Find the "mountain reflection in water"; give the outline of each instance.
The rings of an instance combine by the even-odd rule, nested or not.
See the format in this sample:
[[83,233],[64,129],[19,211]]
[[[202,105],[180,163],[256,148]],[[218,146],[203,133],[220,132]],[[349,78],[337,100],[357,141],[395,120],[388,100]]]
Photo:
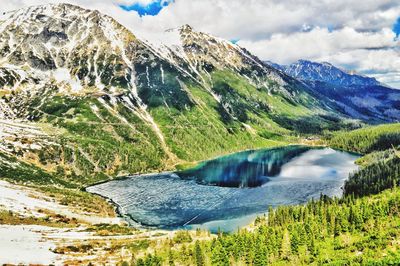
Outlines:
[[132,176],[122,180],[116,180],[86,188],[90,192],[100,194],[110,199],[117,204],[120,212],[132,225],[141,225],[166,229],[187,228],[202,228],[214,231],[232,231],[247,224],[258,215],[265,213],[269,206],[301,204],[312,198],[318,198],[321,193],[331,196],[338,196],[342,194],[341,187],[351,171],[358,169],[354,162],[359,156],[327,148],[313,148],[301,146],[288,146],[274,149],[247,151],[229,155],[204,162],[192,169],[174,173],[164,173]]
[[280,174],[282,166],[297,156],[309,150],[311,147],[295,146],[287,146],[289,147],[266,150],[262,152],[258,150],[246,151],[222,157],[209,161],[203,162],[193,169],[177,172],[178,176],[184,179],[194,179],[197,183],[207,185],[214,185],[224,187],[255,187],[260,186],[269,181],[269,177],[274,177]]

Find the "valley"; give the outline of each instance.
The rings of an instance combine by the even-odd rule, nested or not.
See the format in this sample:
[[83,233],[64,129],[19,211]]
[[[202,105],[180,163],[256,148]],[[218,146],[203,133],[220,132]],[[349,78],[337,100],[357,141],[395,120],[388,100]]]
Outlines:
[[[397,260],[398,253],[396,241],[399,232],[397,227],[398,193],[396,185],[399,179],[399,169],[390,165],[396,162],[397,154],[384,139],[395,145],[398,140],[399,124],[392,124],[355,130],[351,132],[334,133],[321,137],[321,141],[333,147],[361,152],[367,154],[356,161],[361,168],[345,182],[345,197],[341,199],[333,199],[326,196],[318,200],[318,195],[306,204],[286,207],[281,206],[274,210],[270,207],[268,214],[253,218],[255,222],[232,234],[210,234],[208,230],[176,231],[153,229],[136,229],[128,227],[124,221],[113,217],[115,214],[113,208],[102,200],[85,192],[63,189],[52,191],[46,188],[41,192],[6,182],[1,183],[3,190],[0,199],[1,205],[8,206],[7,201],[13,201],[14,209],[2,213],[3,226],[2,230],[22,230],[20,239],[42,250],[51,250],[43,258],[72,265],[86,262],[98,263],[107,261],[113,264],[128,262],[136,264],[145,263],[155,264],[172,260],[178,264],[188,260],[192,264],[196,264],[188,254],[200,249],[205,263],[212,264],[214,260],[234,260],[236,265],[241,260],[256,260],[258,252],[247,251],[239,252],[232,248],[232,242],[245,241],[242,245],[260,250],[253,238],[257,239],[265,234],[274,234],[270,241],[275,238],[277,242],[261,242],[268,244],[264,248],[268,250],[268,261],[274,265],[281,265],[288,261],[298,264],[315,264],[332,262],[333,257],[344,260],[363,261],[365,257],[384,263]],[[359,195],[354,194],[352,187],[362,188],[361,184],[370,180],[367,174],[378,165],[382,166],[389,164],[389,172],[383,172],[381,177],[382,185],[369,192],[357,189]],[[320,214],[309,212],[318,206],[322,200],[326,220],[319,220]],[[314,233],[305,237],[297,225],[306,224],[306,231],[310,225]],[[354,221],[346,217],[358,212],[361,216]],[[365,243],[377,246],[369,250]],[[93,215],[99,216],[97,221],[93,219]],[[383,192],[377,192],[386,188],[390,189]],[[299,242],[294,245],[296,236]],[[367,197],[362,195],[377,194]],[[61,200],[59,207],[56,202]],[[357,211],[352,208],[362,208]],[[337,218],[328,218],[333,215]],[[31,248],[26,247],[29,253]],[[368,189],[373,188],[367,184]],[[84,217],[90,218],[85,221]],[[71,195],[66,194],[67,190]]]
[[395,265],[400,261],[399,198],[400,92],[371,78],[349,73],[330,64],[302,60],[288,66],[265,62],[233,42],[198,31],[187,25],[165,31],[160,43],[144,40],[110,17],[99,12],[69,4],[46,4],[0,14],[0,263],[22,264],[89,265],[371,265]]
[[197,229],[208,230],[214,233],[221,232],[235,232],[240,228],[247,225],[258,216],[262,216],[267,210],[267,206],[275,208],[282,205],[292,205],[304,203],[313,198],[318,198],[321,193],[332,197],[342,195],[341,188],[347,176],[358,169],[354,162],[359,156],[324,148],[313,148],[293,145],[273,149],[255,150],[237,153],[204,162],[194,168],[180,171],[146,175],[130,176],[122,180],[116,180],[89,187],[85,190],[111,199],[115,203],[121,215],[132,225],[136,227],[170,229]]

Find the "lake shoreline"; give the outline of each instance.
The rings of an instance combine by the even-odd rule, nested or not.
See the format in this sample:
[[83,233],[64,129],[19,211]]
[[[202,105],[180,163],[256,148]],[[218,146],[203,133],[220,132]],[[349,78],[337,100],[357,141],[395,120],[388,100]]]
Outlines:
[[[267,206],[262,210],[258,207],[252,211],[248,210],[241,214],[239,214],[241,208],[245,207],[246,203],[236,204],[229,203],[235,211],[229,215],[215,213],[218,208],[222,208],[229,202],[223,203],[231,198],[237,200],[239,199],[252,202],[251,204],[255,206],[262,204],[265,202],[271,202],[267,205],[277,206],[290,204],[300,204],[304,202],[304,199],[299,201],[294,199],[286,203],[286,198],[279,199],[283,194],[277,198],[270,196],[267,198],[252,199],[248,196],[244,196],[245,190],[240,187],[228,187],[212,184],[203,184],[192,179],[191,182],[187,183],[189,180],[177,175],[173,176],[176,172],[169,171],[158,173],[149,173],[142,175],[130,175],[114,180],[103,182],[99,185],[95,185],[84,188],[88,193],[92,193],[104,198],[114,206],[118,216],[124,219],[131,226],[135,228],[140,228],[152,230],[158,229],[169,230],[173,230],[188,229],[188,227],[197,228],[195,227],[208,224],[212,224],[216,221],[232,227],[229,223],[230,220],[241,220],[238,218],[250,215],[255,212],[262,216],[267,210]],[[284,151],[289,154],[291,154],[289,158],[282,161],[282,163],[287,164],[302,156],[301,154],[309,152],[312,154],[320,154],[322,163],[323,154],[332,154],[328,156],[338,156],[342,158],[354,158],[357,156],[346,152],[322,146],[298,145],[286,145],[288,146],[277,148],[278,147],[263,149],[255,149],[247,151],[242,151],[229,156],[221,156],[206,162],[223,161],[229,161],[231,164],[231,158],[251,156],[249,154],[268,154],[262,156],[272,156],[272,154],[279,154]],[[185,192],[176,194],[177,205],[182,198],[190,207],[191,201],[202,200],[195,195],[201,191],[226,191],[221,194],[220,192],[213,192],[213,194],[217,194],[222,197],[223,201],[217,200],[216,209],[210,205],[212,207],[207,212],[201,211],[203,205],[194,205],[193,214],[187,213],[184,211],[181,215],[183,220],[182,222],[171,220],[172,223],[166,222],[169,218],[172,214],[168,214],[169,209],[174,206],[167,202],[163,202],[164,198],[167,199],[170,195],[168,191],[177,191],[169,189],[178,184],[180,190]],[[332,181],[323,181],[326,179],[316,179],[311,176],[307,178],[311,181],[310,185],[313,186],[312,190],[306,191],[305,198],[313,197],[315,200],[321,192],[334,195],[342,194],[342,188],[344,183],[347,178],[347,174],[340,174],[347,166],[344,168],[339,168],[338,174],[333,168],[328,174],[333,174]],[[166,206],[164,207],[158,207],[160,214],[150,218],[156,220],[146,220],[151,217],[149,212],[152,208],[148,209],[152,203],[154,197],[158,200],[158,198],[162,201],[156,201],[158,205],[156,206]],[[272,186],[278,185],[279,189],[283,185],[272,180],[277,178],[272,176],[271,182],[268,178],[267,187],[263,188],[265,186],[249,188],[256,192],[265,189],[270,190]],[[296,193],[303,193],[301,191],[307,182],[301,181],[304,179],[293,179],[293,181],[283,181],[290,185],[288,186],[294,186],[290,183],[302,182],[300,187],[294,187],[290,189],[301,189],[295,193],[290,192],[287,196],[292,195],[297,195]],[[134,196],[136,192],[134,192],[136,186],[141,187],[142,194]],[[130,203],[127,203],[124,195],[130,189],[133,189],[132,193],[128,193]],[[347,159],[340,159],[348,165],[355,167],[354,160],[352,159],[350,165]],[[115,191],[120,191],[117,202],[114,199]],[[138,210],[133,212],[136,214],[132,216],[133,206],[140,206]],[[293,146],[297,146],[300,148],[305,148],[305,150],[299,150],[300,155]],[[279,161],[282,155],[274,155],[271,158],[277,157]],[[100,192],[90,188],[96,186],[100,186],[97,188]],[[186,199],[183,199],[188,196],[187,193],[192,193],[193,195]],[[192,219],[196,221],[187,225],[187,221],[191,221]],[[241,225],[240,228],[241,228],[252,223],[248,221],[246,225]],[[210,203],[213,204],[212,197],[214,197],[216,201],[215,195],[210,198]],[[150,203],[144,199],[150,197]],[[149,183],[151,187],[146,188],[142,185],[148,186]],[[179,216],[171,216],[175,220]],[[238,196],[229,195],[233,193]],[[165,215],[160,213],[166,211]],[[201,168],[201,166],[196,166],[196,168]],[[301,194],[295,197],[301,197]],[[234,162],[235,167],[238,166]],[[105,185],[105,183],[109,183],[109,185]],[[204,196],[209,192],[205,192]],[[270,194],[275,192],[267,192]],[[314,172],[310,169],[311,173]],[[208,199],[204,198],[207,202]],[[146,194],[150,194],[147,197]],[[283,180],[288,180],[284,178]]]

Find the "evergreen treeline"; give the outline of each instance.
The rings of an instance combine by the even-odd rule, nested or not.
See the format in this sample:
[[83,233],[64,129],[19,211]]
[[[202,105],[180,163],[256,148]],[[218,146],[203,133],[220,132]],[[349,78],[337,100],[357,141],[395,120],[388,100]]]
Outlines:
[[158,251],[160,255],[151,255],[137,261],[136,265],[310,265],[399,265],[400,261],[400,253],[395,246],[400,236],[400,190],[396,188],[374,196],[361,198],[347,197],[340,199],[332,199],[322,195],[320,200],[310,202],[303,206],[283,206],[273,210],[271,208],[267,217],[258,218],[256,222],[257,226],[254,231],[241,230],[233,234],[221,234],[215,239],[211,241],[197,242],[189,246],[184,245],[179,249],[172,248],[168,245],[164,251]]
[[364,128],[352,131],[336,133],[331,136],[327,139],[329,146],[339,149],[344,150],[365,154],[370,153],[376,151],[381,151],[389,149],[393,146],[400,146],[400,122],[395,124],[389,124],[372,127]]
[[352,194],[358,196],[376,194],[386,189],[391,188],[399,184],[400,180],[400,159],[396,151],[397,148],[400,144],[400,124],[391,124],[387,125],[383,125],[346,132],[337,133],[327,141],[333,147],[361,153],[372,153],[364,160],[368,163],[358,171],[350,176],[346,182],[344,187],[346,196]]
[[361,196],[373,194],[376,194],[386,189],[394,187],[399,185],[400,181],[400,157],[395,156],[388,160],[380,160],[369,165],[368,165],[352,175],[345,183],[344,190],[346,195],[353,194],[357,196]]

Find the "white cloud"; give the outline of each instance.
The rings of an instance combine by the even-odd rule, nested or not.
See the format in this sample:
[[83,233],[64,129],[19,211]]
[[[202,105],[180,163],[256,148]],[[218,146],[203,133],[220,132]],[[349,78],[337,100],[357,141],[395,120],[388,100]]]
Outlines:
[[320,28],[315,28],[308,32],[301,32],[289,34],[275,34],[269,39],[255,42],[249,41],[240,41],[239,44],[257,54],[261,59],[274,61],[283,64],[288,64],[301,58],[317,61],[326,61],[343,68],[349,69],[353,69],[361,73],[373,76],[382,82],[387,83],[395,87],[400,88],[400,51],[394,34],[389,28],[385,28],[377,32],[359,32],[349,27],[330,32],[326,29]]
[[[353,65],[358,71],[366,73],[371,72],[379,73],[383,73],[390,72],[394,70],[400,69],[400,56],[399,51],[394,49],[370,50],[360,49],[344,52],[339,52],[332,56],[330,61],[335,64],[344,65]],[[329,57],[321,57],[320,60],[324,60]]]
[[[184,24],[191,24],[195,29],[228,39],[240,39],[239,44],[247,48],[262,59],[267,59],[283,63],[288,63],[301,58],[316,60],[325,60],[344,66],[354,66],[358,71],[380,75],[383,81],[382,69],[388,73],[397,73],[399,56],[394,47],[398,45],[393,39],[394,35],[391,31],[391,27],[400,14],[400,2],[396,0],[313,0],[193,0],[178,0],[166,7],[156,16],[149,16],[139,17],[135,11],[128,12],[119,8],[117,4],[133,4],[135,0],[63,0],[88,8],[95,9],[112,16],[139,36],[144,36],[150,34],[156,35],[166,29],[178,27]],[[7,10],[25,7],[30,5],[62,2],[58,0],[2,0],[1,10]],[[145,4],[153,0],[136,0]],[[367,50],[371,48],[379,50]],[[395,74],[390,77],[397,77]]]
[[273,34],[269,39],[257,41],[251,41],[241,40],[238,44],[256,53],[262,59],[266,59],[286,64],[294,61],[300,58],[316,60],[322,57],[328,58],[333,56],[342,51],[350,51],[356,49],[365,49],[394,47],[397,43],[394,41],[395,35],[390,29],[385,28],[378,32],[358,32],[352,28],[346,27],[342,29],[330,32],[327,28],[316,28],[307,32],[301,32],[286,34]]
[[135,2],[148,3],[153,0],[62,0],[3,0],[2,9],[12,9],[37,4],[64,2],[69,2],[81,5],[87,8],[98,9],[103,12],[113,15],[131,29],[139,27],[153,29],[157,27],[158,31],[188,23],[198,29],[206,31],[224,38],[236,38],[256,41],[264,39],[275,33],[286,33],[295,32],[301,29],[303,25],[338,28],[348,26],[358,30],[379,30],[384,27],[390,27],[400,13],[400,3],[396,0],[328,0],[322,1],[316,0],[312,1],[306,0],[250,0],[246,1],[238,0],[176,0],[154,17],[148,16],[140,20],[134,19],[139,16],[134,12],[126,12],[116,6],[116,4],[131,4]]

